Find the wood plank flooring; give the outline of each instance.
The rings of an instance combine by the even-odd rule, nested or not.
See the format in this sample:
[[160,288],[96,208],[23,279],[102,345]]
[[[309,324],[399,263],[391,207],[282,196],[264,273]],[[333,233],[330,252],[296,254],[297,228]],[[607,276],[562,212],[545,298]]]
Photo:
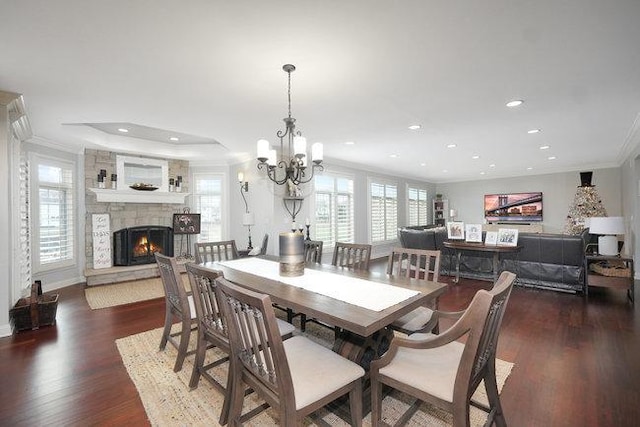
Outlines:
[[[640,328],[637,310],[627,302],[623,291],[593,289],[587,302],[582,296],[516,287],[513,292],[504,320],[499,342],[498,357],[516,364],[502,392],[502,401],[509,426],[636,426],[640,424]],[[0,340],[0,425],[23,426],[56,425],[148,425],[144,409],[122,363],[114,341],[118,338],[162,326],[165,303],[160,299],[112,308],[92,311],[86,304],[82,284],[57,291],[60,295],[56,326],[21,333]],[[491,283],[461,279],[460,285],[453,285],[441,299],[441,309],[455,310],[464,308],[478,289],[491,287]],[[378,263],[376,268],[383,269],[383,263]]]

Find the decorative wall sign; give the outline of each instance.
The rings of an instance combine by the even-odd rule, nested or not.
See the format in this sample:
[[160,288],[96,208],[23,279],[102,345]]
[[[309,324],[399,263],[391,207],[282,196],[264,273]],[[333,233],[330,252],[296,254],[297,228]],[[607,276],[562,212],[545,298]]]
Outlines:
[[112,268],[111,244],[110,219],[109,214],[92,214],[93,256],[93,269]]
[[182,213],[173,215],[173,228],[174,234],[199,234],[201,227],[201,214]]

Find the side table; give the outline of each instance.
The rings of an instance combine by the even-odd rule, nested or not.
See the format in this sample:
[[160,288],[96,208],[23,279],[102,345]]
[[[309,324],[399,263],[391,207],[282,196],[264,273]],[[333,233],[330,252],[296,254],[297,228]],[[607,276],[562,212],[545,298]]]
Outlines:
[[585,284],[585,294],[588,298],[588,291],[589,287],[603,287],[617,289],[625,289],[627,292],[627,296],[631,303],[634,304],[634,259],[618,256],[588,255],[585,258],[586,279]]

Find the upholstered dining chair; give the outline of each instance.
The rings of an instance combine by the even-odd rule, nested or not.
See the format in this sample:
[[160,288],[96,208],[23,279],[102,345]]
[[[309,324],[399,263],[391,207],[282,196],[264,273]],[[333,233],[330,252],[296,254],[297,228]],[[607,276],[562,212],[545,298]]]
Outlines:
[[300,426],[304,417],[340,397],[348,394],[353,425],[358,426],[362,425],[362,380],[364,368],[303,336],[295,336],[283,342],[277,332],[276,321],[270,297],[235,285],[223,278],[217,278],[216,291],[228,325],[231,350],[231,366],[229,392],[226,397],[230,399],[230,423],[233,427],[247,421],[241,416],[245,387],[250,387],[279,414],[279,426]]
[[[415,278],[419,280],[438,282],[439,277],[440,259],[441,251],[402,248],[396,247],[392,251],[388,258],[387,275]],[[432,331],[437,332],[438,325],[436,316],[433,316],[433,309],[437,309],[437,300],[435,300],[431,308],[422,306],[405,315],[393,322],[390,326],[393,329],[407,334],[411,334],[417,332],[427,332]]]
[[236,246],[235,240],[229,240],[227,241],[207,242],[195,243],[195,259],[196,263],[201,264],[207,262],[222,261],[236,259],[240,257]]
[[[175,258],[155,253],[155,257],[165,294],[165,318],[164,327],[160,344],[160,350],[164,350],[168,342],[175,346],[178,352],[174,368],[175,373],[180,371],[186,356],[191,332],[197,325],[195,308],[192,296],[187,294],[186,290],[179,272],[177,263]],[[180,332],[170,333],[175,319],[181,323]]]
[[[386,385],[416,398],[436,406],[453,414],[453,427],[470,426],[469,412],[472,405],[490,413],[486,425],[506,426],[497,388],[495,369],[495,359],[499,330],[516,275],[505,270],[500,276],[491,291],[481,290],[477,292],[468,308],[462,312],[448,314],[459,319],[450,328],[438,335],[417,333],[405,338],[396,336],[392,339],[389,350],[379,359],[371,362],[372,427],[380,424],[382,412],[382,386]],[[489,406],[472,401],[472,395],[483,380],[487,392]],[[407,419],[403,416],[400,423],[407,423]],[[456,340],[466,337],[464,344]]]
[[[216,297],[215,290],[215,279],[223,276],[221,272],[190,263],[185,266],[188,275],[196,312],[198,325],[198,337],[195,360],[189,384],[190,389],[197,388],[201,377],[203,377],[211,383],[213,387],[226,396],[226,385],[223,385],[208,371],[228,361],[230,352],[227,326]],[[295,328],[290,324],[277,319],[277,324],[280,335],[284,338],[292,337]],[[210,361],[206,366],[204,363],[207,350],[214,347],[218,348],[226,355]],[[224,425],[228,422],[229,406],[230,399],[225,399],[220,417],[220,423]]]
[[368,272],[371,255],[371,250],[372,246],[368,244],[358,244],[337,242],[334,249],[332,260],[332,265],[344,267],[354,270],[364,270]]

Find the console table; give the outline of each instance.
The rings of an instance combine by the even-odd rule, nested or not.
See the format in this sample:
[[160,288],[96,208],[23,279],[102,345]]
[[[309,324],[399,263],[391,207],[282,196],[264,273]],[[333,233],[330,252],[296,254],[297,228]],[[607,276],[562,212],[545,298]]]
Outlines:
[[493,280],[496,281],[498,277],[499,259],[500,255],[504,253],[516,253],[522,248],[519,246],[486,245],[482,243],[476,243],[461,241],[444,241],[443,246],[454,251],[456,256],[456,272],[454,280],[454,284],[459,282],[460,269],[460,259],[463,251],[470,251],[489,252],[493,254]]
[[[585,290],[585,296],[588,297],[588,293],[589,287],[602,287],[626,290],[629,301],[634,304],[634,259],[618,256],[588,255],[585,258],[585,269],[586,273]],[[594,263],[605,267],[601,270],[593,267]],[[610,274],[607,270],[611,270]]]

